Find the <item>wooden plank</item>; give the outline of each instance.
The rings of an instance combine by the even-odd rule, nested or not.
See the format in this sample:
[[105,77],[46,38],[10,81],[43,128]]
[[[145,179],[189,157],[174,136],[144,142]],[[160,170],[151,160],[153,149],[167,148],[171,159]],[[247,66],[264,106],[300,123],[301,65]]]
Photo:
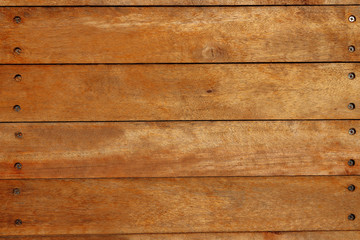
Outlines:
[[75,6],[88,5],[96,6],[103,5],[107,6],[112,5],[137,6],[136,5],[144,6],[148,5],[152,6],[181,5],[232,5],[236,6],[251,5],[333,5],[360,4],[357,0],[290,0],[15,0],[0,0],[0,6],[58,6],[56,5],[65,6],[70,6],[77,5]]
[[360,231],[329,231],[327,232],[268,232],[258,233],[260,232],[252,233],[203,233],[181,234],[137,234],[115,235],[76,235],[54,236],[20,236],[0,237],[0,239],[7,240],[155,240],[199,240],[203,239],[214,240],[282,240],[345,240],[350,240],[360,239]]
[[[360,36],[358,21],[351,24],[347,18],[351,15],[360,16],[360,9],[356,6],[275,6],[270,7],[208,7],[204,8],[194,7],[159,7],[155,8],[141,7],[60,7],[52,8],[32,7],[0,8],[0,34],[2,38],[0,50],[0,63],[158,63],[238,62],[317,62],[340,61],[360,61],[359,51],[349,53],[348,46],[355,45]],[[22,17],[21,23],[15,23],[13,19],[16,15]],[[17,55],[13,50],[18,47],[23,51]]]
[[[242,64],[150,65],[97,65],[93,66],[75,65],[10,65],[0,66],[0,86],[2,98],[0,100],[0,120],[8,122],[17,121],[105,121],[150,120],[223,120],[246,119],[360,119],[360,97],[358,76],[353,80],[348,79],[348,74],[352,72],[359,75],[360,66],[357,62],[346,64]],[[22,79],[19,83],[13,79],[16,74],[21,74]],[[348,110],[348,103],[355,103],[355,110]],[[12,109],[16,105],[20,105],[21,111],[17,112]]]
[[[0,185],[0,235],[41,235],[64,234],[111,234],[134,233],[178,233],[201,232],[268,231],[354,230],[360,230],[360,221],[356,219],[352,221],[348,220],[349,213],[359,217],[360,201],[359,191],[350,192],[347,188],[350,184],[355,184],[360,181],[360,177],[252,177],[235,178],[165,178],[99,179],[37,180],[1,180]],[[15,219],[22,219],[22,225],[17,227],[14,223]],[[20,188],[21,194],[12,195],[15,187]]]
[[[3,149],[0,153],[0,178],[89,178],[130,177],[168,177],[191,176],[260,176],[295,175],[360,175],[360,152],[358,147],[360,142],[358,134],[352,136],[347,132],[351,128],[360,129],[360,121],[262,121],[258,122],[249,121],[245,122],[190,122],[128,123],[72,123],[0,124],[0,145]],[[21,170],[15,169],[14,166],[18,161],[23,165]],[[355,159],[355,166],[347,166],[350,159]],[[14,134],[22,131],[22,138],[16,138]]]

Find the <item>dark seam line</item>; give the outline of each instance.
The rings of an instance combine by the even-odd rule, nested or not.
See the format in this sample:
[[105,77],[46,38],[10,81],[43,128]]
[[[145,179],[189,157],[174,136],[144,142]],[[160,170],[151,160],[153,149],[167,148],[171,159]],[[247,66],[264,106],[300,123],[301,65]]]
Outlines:
[[315,178],[330,178],[337,177],[358,178],[360,175],[274,175],[270,176],[266,175],[243,176],[239,175],[240,176],[185,176],[163,177],[162,176],[156,177],[85,177],[83,178],[75,177],[43,178],[0,178],[0,180],[19,181],[30,181],[34,180],[38,181],[45,180],[51,180],[55,181],[62,180],[115,180],[121,180],[144,179],[191,179],[189,178],[196,179],[203,179],[208,178],[206,179],[215,178],[310,178],[308,177]]
[[222,65],[226,64],[239,65],[249,64],[247,65],[256,64],[328,64],[345,63],[352,64],[356,63],[360,63],[360,61],[323,61],[321,62],[198,62],[190,63],[192,62],[176,63],[122,63],[0,63],[0,66],[17,66],[21,65],[26,66],[36,66],[41,65],[39,66],[45,65],[49,66],[64,65],[90,65],[88,66],[95,65],[198,65],[202,64],[203,65]]
[[0,122],[0,124],[15,124],[22,123],[26,124],[31,123],[41,124],[46,123],[147,123],[180,122],[297,122],[295,121],[302,122],[309,122],[314,121],[312,122],[329,121],[359,121],[360,119],[242,119],[235,119],[223,120],[219,119],[221,120],[130,120],[116,121],[112,120],[106,121],[4,121]]
[[14,8],[39,7],[90,7],[94,8],[97,7],[101,8],[108,7],[115,7],[138,8],[164,8],[169,7],[176,8],[195,7],[197,8],[202,7],[206,8],[217,7],[300,7],[298,6],[305,7],[310,7],[317,6],[321,7],[354,6],[360,6],[360,4],[305,4],[291,4],[285,5],[287,4],[277,5],[94,5],[88,4],[90,5],[20,5],[22,6],[14,5],[0,5],[1,8],[11,7]]
[[270,231],[231,231],[217,232],[219,231],[213,232],[162,232],[140,233],[111,233],[107,234],[107,233],[85,234],[60,234],[38,235],[10,235],[0,236],[0,239],[5,238],[14,237],[18,238],[31,237],[66,237],[73,236],[71,237],[77,236],[81,237],[82,236],[109,236],[136,235],[161,235],[184,234],[195,234],[193,235],[200,234],[230,234],[253,233],[275,233],[273,234],[280,233],[296,233],[319,232],[359,232],[359,230],[303,230],[281,231],[274,231],[268,230]]

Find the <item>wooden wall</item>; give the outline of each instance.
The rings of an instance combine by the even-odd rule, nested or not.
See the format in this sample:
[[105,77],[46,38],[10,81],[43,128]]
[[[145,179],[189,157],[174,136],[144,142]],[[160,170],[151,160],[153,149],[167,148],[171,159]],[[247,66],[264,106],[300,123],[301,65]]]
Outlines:
[[0,240],[201,240],[360,240],[360,149],[360,81],[360,3],[356,0],[202,0],[0,0],[0,209]]

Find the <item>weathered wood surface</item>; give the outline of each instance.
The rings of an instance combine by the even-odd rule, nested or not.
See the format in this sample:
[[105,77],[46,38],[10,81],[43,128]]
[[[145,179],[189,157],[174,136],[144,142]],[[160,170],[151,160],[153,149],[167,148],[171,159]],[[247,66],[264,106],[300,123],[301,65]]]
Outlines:
[[329,231],[327,232],[271,232],[239,233],[200,233],[178,234],[135,234],[113,235],[76,235],[54,236],[20,236],[0,237],[1,240],[316,240],[355,240],[360,239],[360,231]]
[[[295,175],[351,175],[360,173],[359,133],[352,136],[347,132],[351,128],[360,129],[360,121],[247,121],[245,122],[184,122],[132,123],[67,123],[1,124],[0,131],[0,174],[1,178],[66,178],[153,177],[205,176],[258,176]],[[21,162],[24,167],[20,170],[14,168],[16,162]],[[347,165],[351,158],[358,163],[351,167]],[[15,132],[22,132],[22,138],[15,138]]]
[[[41,235],[64,234],[103,234],[138,233],[173,233],[206,232],[263,231],[300,231],[323,230],[360,230],[359,220],[349,221],[347,216],[352,213],[359,217],[360,201],[359,191],[350,192],[347,188],[350,184],[358,184],[360,177],[354,177],[248,177],[234,178],[160,178],[108,179],[28,180],[0,180],[0,235]],[[14,223],[15,219],[22,219],[22,225],[17,227]],[[22,192],[18,195],[12,195],[15,187]]]
[[358,0],[290,0],[0,0],[0,6],[56,6],[58,5],[63,6],[67,5],[70,6],[74,5],[78,6],[85,5],[126,5],[137,5],[144,6],[148,5],[152,6],[171,5],[236,5],[240,6],[245,5],[323,5],[336,5],[355,4],[359,4]]
[[[98,65],[94,66],[74,65],[58,65],[54,66],[24,65],[0,66],[0,87],[2,96],[0,100],[0,120],[9,122],[14,121],[97,121],[142,120],[222,120],[245,119],[360,119],[360,81],[359,64],[349,63],[347,64],[246,64],[156,65]],[[347,79],[350,71],[358,75],[353,80]],[[21,74],[22,78],[20,82],[13,80],[16,74]],[[21,105],[21,111],[17,112],[13,110],[13,105]],[[348,103],[355,103],[355,110],[348,110]]]
[[[188,63],[211,62],[303,62],[360,61],[359,50],[352,53],[348,51],[348,45],[356,45],[360,35],[358,21],[351,24],[347,18],[351,15],[360,16],[360,9],[356,6],[274,6],[268,7],[161,7],[150,8],[146,7],[60,7],[50,8],[44,7],[0,8],[0,63],[134,63]],[[21,23],[15,23],[13,19],[16,15],[22,18]],[[18,46],[22,51],[19,55],[12,51]]]

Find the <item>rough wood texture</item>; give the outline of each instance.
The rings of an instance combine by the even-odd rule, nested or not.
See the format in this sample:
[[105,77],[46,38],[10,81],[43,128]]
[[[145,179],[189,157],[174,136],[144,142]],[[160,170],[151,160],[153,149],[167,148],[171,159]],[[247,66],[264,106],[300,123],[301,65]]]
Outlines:
[[[222,120],[245,119],[360,119],[360,81],[356,78],[349,81],[348,76],[349,72],[359,73],[360,64],[350,64],[236,64],[166,65],[103,65],[89,66],[77,65],[41,66],[37,65],[27,66],[0,66],[0,86],[2,97],[0,101],[0,121],[108,121],[131,120]],[[13,79],[16,74],[21,74],[22,79],[19,83]],[[14,111],[13,106],[18,104],[23,109],[19,112]],[[355,110],[348,110],[348,103],[355,103]]]
[[[181,7],[80,7],[76,8],[62,7],[49,8],[45,7],[0,8],[0,63],[150,63],[248,62],[291,62],[360,61],[359,50],[351,53],[347,50],[349,45],[355,45],[360,36],[359,21],[351,23],[347,20],[350,15],[360,16],[360,7],[352,6],[275,6],[271,7]],[[13,21],[14,16],[20,16],[23,20],[18,24]],[[23,52],[19,55],[12,51],[19,46]]]
[[163,5],[240,5],[293,5],[332,5],[359,4],[358,0],[291,0],[0,0],[0,6],[40,6],[44,5],[47,6],[59,5],[63,6],[68,5],[68,6],[75,5],[77,6],[82,5],[125,5],[139,5],[143,6],[148,5],[154,5],[158,6]]
[[[143,233],[159,233],[249,231],[281,231],[334,230],[360,230],[360,220],[348,221],[348,215],[352,213],[359,217],[360,201],[359,191],[350,192],[347,188],[349,184],[358,184],[360,177],[272,177],[268,178],[254,177],[235,178],[160,178],[110,179],[36,180],[0,180],[0,235],[92,234]],[[13,187],[21,188],[21,195],[13,195]],[[15,219],[22,219],[22,225],[17,227],[14,223]]]
[[55,236],[22,236],[0,237],[3,240],[355,240],[360,239],[360,231],[331,231],[329,232],[274,232],[252,233],[203,233],[181,234],[143,234],[135,235],[137,234],[125,235],[83,235],[81,236],[77,235]]
[[[360,140],[358,134],[352,136],[347,132],[351,127],[360,130],[360,121],[284,121],[256,122],[197,122],[129,123],[76,123],[0,124],[0,145],[2,149],[0,156],[0,178],[44,178],[143,177],[213,176],[245,176],[304,175],[344,175],[360,173],[360,162],[351,168],[347,164],[349,159],[360,160],[359,146]],[[15,162],[20,162],[24,165],[21,171],[14,168]],[[14,137],[19,130],[23,135],[21,139]]]

